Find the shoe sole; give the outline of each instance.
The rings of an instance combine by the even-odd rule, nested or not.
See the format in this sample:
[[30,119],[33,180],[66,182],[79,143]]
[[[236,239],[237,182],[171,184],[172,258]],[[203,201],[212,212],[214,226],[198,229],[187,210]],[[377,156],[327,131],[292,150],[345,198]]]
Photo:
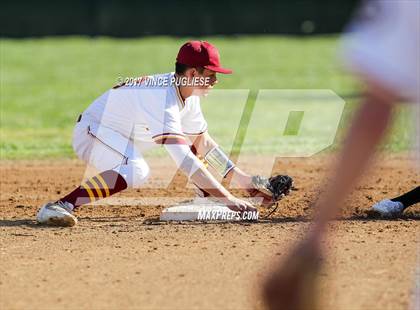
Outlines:
[[77,224],[77,220],[75,217],[65,216],[63,217],[52,217],[50,218],[45,222],[43,224],[52,226],[71,227],[76,225]]
[[368,216],[369,217],[379,219],[396,219],[401,217],[402,215],[402,213],[396,213],[388,214],[384,214],[376,210],[368,210],[365,212]]

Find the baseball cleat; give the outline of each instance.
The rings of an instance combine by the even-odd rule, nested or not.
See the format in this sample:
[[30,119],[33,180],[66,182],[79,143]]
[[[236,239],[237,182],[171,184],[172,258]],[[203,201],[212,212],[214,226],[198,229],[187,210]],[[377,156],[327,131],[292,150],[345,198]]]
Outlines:
[[404,209],[404,205],[401,202],[389,200],[390,199],[386,199],[379,202],[372,206],[372,210],[378,213],[383,217],[395,217],[401,215]]
[[55,226],[63,226],[67,227],[76,225],[78,221],[76,217],[71,213],[73,209],[73,205],[67,202],[57,201],[59,202],[48,203],[43,206],[39,211],[37,215],[37,223]]

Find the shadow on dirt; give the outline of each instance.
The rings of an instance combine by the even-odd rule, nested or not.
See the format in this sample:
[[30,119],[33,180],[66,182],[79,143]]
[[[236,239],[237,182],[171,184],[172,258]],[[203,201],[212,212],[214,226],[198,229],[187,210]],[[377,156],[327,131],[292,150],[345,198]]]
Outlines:
[[[370,213],[355,215],[339,218],[334,221],[364,221],[368,222],[381,221],[410,221],[414,220],[415,221],[420,220],[420,214],[414,213],[406,214],[391,218],[385,218],[378,215]],[[257,223],[283,223],[304,222],[311,222],[311,219],[307,217],[281,217],[277,218],[273,217],[273,218],[262,219]]]
[[339,219],[341,221],[392,221],[411,220],[420,220],[420,214],[416,213],[410,213],[401,215],[394,217],[386,218],[371,212],[367,212],[366,214],[360,215],[354,215],[352,216]]
[[97,217],[86,216],[82,217],[78,217],[79,220],[85,222],[95,222],[100,223],[117,222],[126,221],[124,222],[131,221],[136,221],[136,222],[145,220],[144,219],[144,218],[137,216],[115,216]]
[[[140,226],[159,225],[218,225],[222,224],[243,225],[247,226],[252,225],[281,224],[292,223],[310,223],[311,219],[305,216],[287,217],[277,217],[261,218],[257,221],[176,221],[170,222],[160,221],[158,217],[151,218],[147,218],[136,216],[117,216],[113,217],[79,217],[79,220],[83,223],[109,224],[110,227],[118,227],[124,224],[135,224]],[[350,221],[373,222],[390,221],[394,222],[403,221],[416,221],[420,220],[420,213],[412,213],[406,214],[393,218],[383,218],[374,214],[368,214],[355,215],[334,220],[337,221]],[[39,225],[34,219],[11,219],[9,220],[0,220],[0,227],[28,227],[36,229],[49,227],[54,228],[58,228],[54,226]]]
[[[295,217],[275,217],[261,218],[257,221],[193,221],[191,222],[187,221],[175,222],[177,221],[170,222],[170,224],[194,225],[223,224],[248,225],[280,224],[293,223],[311,223],[311,218],[304,216],[297,216]],[[354,215],[349,217],[345,217],[336,219],[335,221],[350,221],[373,222],[391,221],[395,222],[402,221],[415,221],[420,220],[420,214],[414,213],[410,213],[412,214],[402,215],[398,217],[390,218],[384,218],[377,215],[371,214]],[[167,225],[169,222],[164,222],[159,220],[159,218],[149,218],[144,221],[143,224],[148,225]]]
[[24,226],[33,228],[37,228],[46,227],[36,223],[36,221],[31,219],[20,219],[16,220],[10,219],[12,220],[0,220],[0,227],[9,227]]

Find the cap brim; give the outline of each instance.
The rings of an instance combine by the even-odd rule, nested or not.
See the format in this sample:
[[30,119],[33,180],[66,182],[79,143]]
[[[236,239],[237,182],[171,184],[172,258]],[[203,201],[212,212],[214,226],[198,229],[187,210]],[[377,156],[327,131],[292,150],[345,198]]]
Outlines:
[[232,70],[220,67],[212,66],[204,66],[204,68],[220,73],[225,74],[230,74],[234,72]]

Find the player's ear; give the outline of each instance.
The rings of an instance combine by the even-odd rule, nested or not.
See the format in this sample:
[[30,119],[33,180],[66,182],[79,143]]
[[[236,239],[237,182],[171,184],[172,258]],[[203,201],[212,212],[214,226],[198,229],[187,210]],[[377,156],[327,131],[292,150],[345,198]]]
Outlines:
[[196,68],[192,68],[191,75],[191,77],[194,77],[198,75],[198,70]]
[[197,73],[197,72],[196,68],[190,68],[185,71],[185,75],[187,78],[191,78],[195,76]]

